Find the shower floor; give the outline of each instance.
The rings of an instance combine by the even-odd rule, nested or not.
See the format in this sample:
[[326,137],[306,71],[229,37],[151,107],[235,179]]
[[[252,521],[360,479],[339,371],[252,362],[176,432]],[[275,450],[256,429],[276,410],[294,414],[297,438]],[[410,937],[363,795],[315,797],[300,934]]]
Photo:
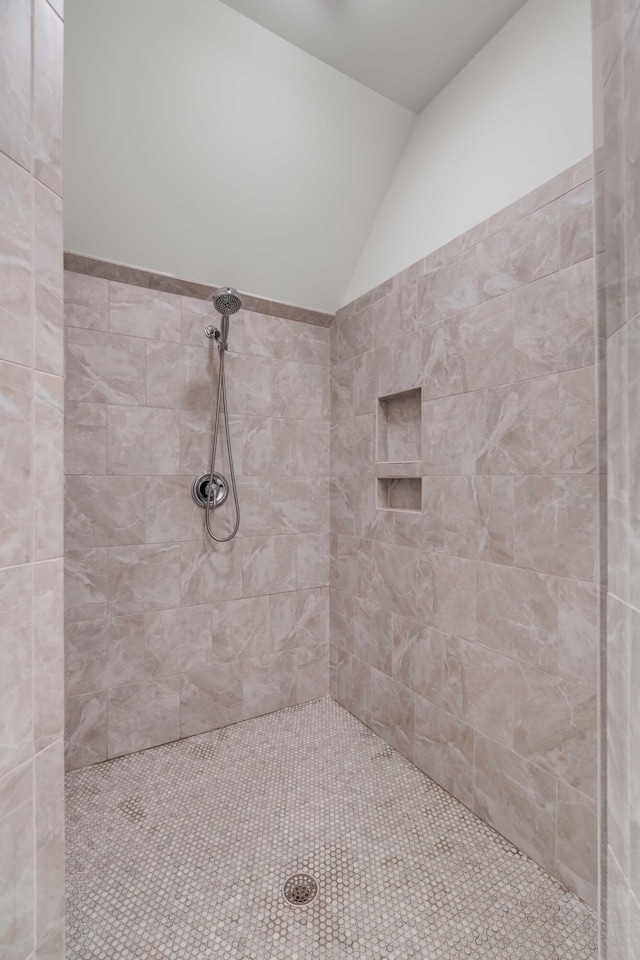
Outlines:
[[[201,960],[305,960],[323,958],[463,960],[467,958],[590,960],[596,957],[596,918],[592,911],[332,700],[325,699],[67,774],[68,926],[68,960]],[[320,887],[313,904],[292,907],[282,897],[283,882],[293,873],[311,873]]]

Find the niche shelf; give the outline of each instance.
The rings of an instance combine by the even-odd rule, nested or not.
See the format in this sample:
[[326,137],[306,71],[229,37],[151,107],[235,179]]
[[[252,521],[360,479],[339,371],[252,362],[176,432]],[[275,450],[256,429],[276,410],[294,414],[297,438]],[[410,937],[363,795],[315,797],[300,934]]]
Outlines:
[[422,478],[378,478],[378,509],[387,510],[405,511],[420,513],[422,506]]
[[377,421],[377,457],[375,472],[378,482],[377,504],[379,509],[420,512],[422,495],[422,401],[421,390],[417,388],[378,398]]

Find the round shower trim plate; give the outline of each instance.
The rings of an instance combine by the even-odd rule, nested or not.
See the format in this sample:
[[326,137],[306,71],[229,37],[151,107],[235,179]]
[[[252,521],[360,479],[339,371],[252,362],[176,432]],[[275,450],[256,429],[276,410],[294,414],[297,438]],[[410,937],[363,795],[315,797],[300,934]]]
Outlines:
[[297,873],[290,876],[283,884],[282,891],[283,896],[287,903],[293,906],[307,906],[313,903],[316,899],[318,895],[319,889],[317,882],[313,876],[303,873]]
[[[208,489],[211,476],[209,472],[203,472],[195,477],[192,483],[192,498],[196,504],[206,509],[208,501]],[[218,507],[224,503],[227,498],[229,490],[228,483],[224,476],[214,472],[213,476],[214,488],[214,493],[211,506]]]

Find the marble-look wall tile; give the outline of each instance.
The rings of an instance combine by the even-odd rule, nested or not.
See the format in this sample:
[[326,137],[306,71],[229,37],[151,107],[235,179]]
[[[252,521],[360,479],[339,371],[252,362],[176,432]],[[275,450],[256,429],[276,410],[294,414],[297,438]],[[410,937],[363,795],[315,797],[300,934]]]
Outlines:
[[109,309],[109,281],[96,277],[64,271],[64,317],[65,325],[103,331],[107,332],[109,321],[108,315]]
[[192,478],[180,476],[175,477],[161,476],[145,477],[144,507],[145,519],[145,541],[149,543],[194,540],[201,540],[205,535],[205,519],[203,509],[194,503],[191,493]]
[[594,252],[593,223],[594,195],[592,179],[566,194],[559,200],[560,218],[560,267],[563,268],[592,257]]
[[474,749],[474,729],[418,695],[415,699],[414,740],[414,761],[420,769],[468,807],[473,807]]
[[33,826],[34,816],[34,783],[33,762],[24,764],[0,779],[0,848],[3,852],[2,861],[3,868],[0,874],[0,901],[4,905],[0,915],[0,941],[8,960],[21,960],[30,956],[35,939],[35,882],[34,865],[35,843]]
[[66,694],[71,697],[106,689],[108,688],[109,649],[108,644],[108,620],[87,621],[67,624],[65,630],[65,658]]
[[592,687],[597,684],[599,649],[598,618],[598,589],[597,584],[562,578],[556,581],[558,604],[558,671],[560,675]]
[[355,597],[353,611],[353,635],[349,646],[356,657],[377,670],[391,676],[392,672],[392,643],[393,623],[392,616],[386,609]]
[[330,539],[328,534],[304,534],[295,536],[296,589],[307,589],[329,585],[330,567]]
[[594,271],[593,260],[589,259],[539,280],[518,290],[515,296],[515,309],[516,321],[514,329],[515,373],[517,378],[522,379],[590,365],[594,363]]
[[514,729],[514,661],[477,645],[454,637],[447,637],[444,644],[443,675],[443,693],[442,702],[445,710],[462,720],[475,729],[508,746],[512,746]]
[[211,606],[204,605],[156,611],[156,612],[112,619],[110,624],[111,638],[125,637],[119,644],[130,647],[136,644],[144,648],[145,655],[145,675],[151,677],[160,677],[189,672],[196,672],[213,664]]
[[243,596],[257,596],[295,589],[297,585],[296,574],[296,539],[291,536],[273,536],[271,537],[249,538],[244,541],[245,548],[242,559],[242,590]]
[[271,506],[273,511],[274,533],[321,533],[329,528],[329,479],[291,478],[279,478],[271,482]]
[[32,475],[32,373],[27,368],[0,361],[0,403],[4,412],[0,428],[0,482],[2,493],[0,500],[0,562],[3,566],[24,563],[32,558],[32,528],[33,506],[31,493]]
[[512,564],[514,553],[514,498],[513,481],[508,477],[452,477],[447,484],[444,497],[444,549],[448,554],[497,563]]
[[411,617],[416,613],[416,582],[418,566],[418,552],[412,548],[377,542],[373,542],[372,549],[371,577],[368,590],[368,596],[371,601],[383,606],[391,612]]
[[107,473],[107,406],[102,404],[66,402],[65,407],[65,441],[64,460],[66,473],[73,475],[103,475]]
[[66,542],[69,549],[133,544],[144,542],[145,532],[144,499],[145,481],[142,477],[95,476],[86,477],[68,476],[66,482]]
[[108,554],[108,601],[111,615],[119,615],[171,608],[180,606],[181,576],[181,546],[176,544],[155,544],[153,545],[110,547]]
[[64,382],[61,377],[35,372],[33,376],[34,410],[33,438],[34,512],[33,552],[35,561],[62,556],[64,539],[64,481],[63,464],[64,442],[63,436],[64,424]]
[[337,647],[336,654],[336,698],[341,703],[360,720],[370,726],[371,720],[371,682],[372,668],[367,664]]
[[242,661],[222,663],[192,671],[187,671],[182,678],[180,697],[180,737],[187,737],[238,722],[243,718],[243,708]]
[[107,473],[122,475],[178,475],[180,466],[180,419],[178,411],[141,407],[107,406],[106,438],[107,444]]
[[76,328],[69,328],[67,334],[66,375],[67,399],[74,401],[136,405],[143,405],[145,401],[145,341],[138,338],[105,333],[99,330]]
[[50,932],[44,940],[38,945],[35,955],[35,960],[59,960],[64,956],[65,948],[65,923],[62,922]]
[[443,669],[445,645],[448,639],[442,634],[432,628],[405,617],[394,615],[392,627],[393,633],[392,668],[393,678],[423,698],[440,705],[443,697]]
[[64,920],[65,912],[64,880],[65,874],[64,847],[64,753],[63,741],[59,739],[50,746],[37,754],[35,760],[35,802],[36,806],[35,827],[36,851],[36,942],[40,943]]
[[32,158],[31,147],[32,120],[31,85],[31,6],[23,0],[5,0],[0,11],[0,88],[12,93],[3,97],[0,109],[0,151],[13,159],[26,170],[30,171]]
[[63,306],[63,281],[62,276],[63,244],[62,199],[36,181],[34,188],[34,248],[35,304],[35,368],[59,376],[64,376]]
[[367,306],[354,314],[341,320],[338,329],[337,362],[342,361],[363,353],[372,348],[373,344],[373,311],[371,306]]
[[443,325],[443,347],[446,360],[446,374],[443,393],[454,393],[471,391],[494,385],[511,382],[514,377],[514,298],[511,293],[463,311],[448,321]]
[[[300,419],[327,419],[329,415],[329,379],[327,370],[319,366],[286,360],[273,361],[272,370],[273,379],[272,392],[272,408],[273,416],[278,417],[286,416],[292,409],[296,409]],[[304,396],[304,403],[300,402]]]
[[261,614],[262,623],[268,622],[270,627],[271,643],[274,651],[296,648],[301,646],[310,647],[328,641],[329,633],[329,588],[308,589],[270,595],[268,618]]
[[476,632],[475,607],[476,579],[476,562],[467,559],[452,557],[438,553],[425,553],[420,555],[417,568],[417,611],[419,619],[446,634],[473,640]]
[[[217,325],[219,321],[219,316],[215,310],[210,299],[202,300],[184,296],[181,305],[181,343],[197,346],[205,346],[205,328],[210,325]],[[230,333],[230,346],[235,351],[242,350],[243,324],[241,318],[244,312],[235,315],[233,321],[233,328]]]
[[598,831],[596,801],[559,781],[558,786],[557,815],[556,869],[563,882],[589,904],[593,909],[597,909],[597,839]]
[[[175,409],[208,411],[211,407],[212,397],[213,353],[209,348],[186,346],[165,341],[148,340],[139,342],[146,347],[146,402],[149,407],[166,407]],[[235,407],[229,407],[235,411]]]
[[33,165],[35,177],[58,195],[62,197],[62,95],[63,65],[63,23],[45,0],[34,0],[34,30],[33,53],[34,70],[33,93]]
[[477,628],[476,638],[479,642],[519,661],[551,672],[555,670],[557,660],[558,628],[558,599],[555,579],[531,571],[481,563],[477,570],[477,598],[476,602]]
[[327,642],[323,642],[297,648],[295,652],[296,660],[296,695],[298,702],[304,702],[329,696],[329,646]]
[[530,477],[516,479],[515,490],[516,530],[515,553],[516,564],[543,572],[585,580],[593,580],[595,576],[596,494],[596,478],[576,476]]
[[[229,410],[233,413],[261,417],[268,417],[274,414],[272,396],[274,391],[273,376],[275,362],[268,358],[248,356],[234,353],[227,353],[225,365]],[[280,416],[289,416],[302,395],[293,388],[288,397],[290,405],[284,400],[279,404]],[[321,372],[315,366],[313,369],[316,373]]]
[[[210,627],[212,639],[212,654],[214,660],[224,662],[262,656],[275,651],[270,620],[271,599],[268,595],[215,603],[212,609],[212,623]],[[282,598],[293,596],[292,594],[282,594]]]
[[[0,152],[0,358],[17,363],[28,364],[32,362],[34,323],[32,305],[32,233],[33,229],[32,190],[32,181],[28,173]],[[10,0],[9,9],[16,6],[16,0]],[[21,16],[16,10],[12,16],[19,20]],[[3,102],[11,102],[11,98],[4,97]],[[8,9],[4,3],[3,14]]]
[[[195,605],[243,597],[243,563],[245,556],[244,541],[237,539],[225,544],[213,544],[207,541],[195,541],[191,543],[182,543],[180,547],[181,585],[182,605]],[[164,604],[164,606],[180,605],[178,600],[178,604]]]
[[111,281],[109,285],[109,329],[112,333],[123,334],[153,339],[174,341],[180,343],[182,338],[182,321],[181,298],[176,295]]
[[181,677],[167,677],[110,689],[108,701],[108,754],[110,758],[130,753],[179,738],[180,726],[180,695]]
[[67,696],[65,702],[65,754],[66,768],[70,770],[106,760],[107,756],[107,692],[103,691],[74,697]]
[[64,708],[63,612],[63,422],[64,374],[62,202],[62,20],[53,6],[43,0],[8,0],[0,5],[0,360],[0,636],[0,954],[7,960],[64,960],[63,712]]
[[401,684],[372,668],[371,683],[371,728],[409,759],[413,759],[414,753],[414,695]]
[[243,310],[243,353],[250,355],[263,356],[275,359],[286,359],[328,367],[328,352],[329,334],[328,329],[314,325],[254,312]]
[[548,675],[518,663],[515,671],[514,688],[515,714],[514,747],[519,754],[554,774],[567,783],[591,797],[596,797],[596,725],[597,709],[596,694],[593,689]]
[[478,277],[479,299],[486,300],[515,289],[557,271],[559,264],[559,211],[557,205],[550,204],[508,228],[495,234],[478,245]]
[[31,570],[28,565],[0,568],[0,660],[2,667],[0,674],[0,727],[3,732],[0,747],[0,776],[28,760],[33,750],[33,716],[30,708],[33,678],[32,651],[33,619],[33,591]]
[[417,293],[417,307],[419,322],[423,325],[429,325],[458,313],[477,304],[479,299],[478,280],[478,262],[477,253],[475,249],[446,265],[431,271],[419,279]]
[[63,605],[63,560],[61,556],[34,565],[33,572],[34,621],[33,656],[34,728],[34,743],[37,751],[44,749],[63,736],[64,698],[64,662],[62,641],[64,612]]
[[562,474],[584,474],[596,472],[596,394],[595,371],[592,366],[559,374],[559,409],[558,452],[557,471]]
[[508,839],[552,873],[555,867],[556,781],[552,775],[503,746],[484,736],[476,735],[475,747],[474,811]]
[[373,303],[372,326],[372,342],[374,348],[395,338],[415,331],[417,324],[417,281],[413,280],[406,283],[400,288],[390,293]]
[[106,616],[107,610],[107,548],[102,548],[66,549],[64,558],[65,574],[65,586],[64,593],[66,622],[99,619]]
[[243,660],[242,693],[243,704],[242,711],[243,720],[258,716],[293,705],[296,699],[296,686],[295,655],[294,651],[287,650]]
[[423,474],[427,476],[476,476],[478,454],[484,432],[485,417],[484,413],[483,394],[466,393],[432,400],[423,403],[422,422],[423,437],[422,442]]

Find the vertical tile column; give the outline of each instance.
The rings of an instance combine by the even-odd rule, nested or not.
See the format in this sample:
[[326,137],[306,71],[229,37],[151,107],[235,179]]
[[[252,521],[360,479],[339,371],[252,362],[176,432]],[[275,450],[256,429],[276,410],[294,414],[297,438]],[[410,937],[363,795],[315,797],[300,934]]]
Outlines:
[[601,751],[606,757],[604,776],[606,797],[601,812],[601,877],[603,892],[602,945],[608,960],[636,960],[640,954],[640,455],[639,425],[640,413],[640,8],[639,0],[595,0],[594,5],[594,100],[596,112],[598,246],[597,273],[599,318],[601,403],[600,458],[606,476],[600,508],[602,612],[603,674],[601,725],[606,735]]
[[64,367],[62,305],[62,102],[63,0],[2,0],[0,10],[0,310],[0,954],[10,960],[62,960],[64,952],[63,689],[63,387]]

